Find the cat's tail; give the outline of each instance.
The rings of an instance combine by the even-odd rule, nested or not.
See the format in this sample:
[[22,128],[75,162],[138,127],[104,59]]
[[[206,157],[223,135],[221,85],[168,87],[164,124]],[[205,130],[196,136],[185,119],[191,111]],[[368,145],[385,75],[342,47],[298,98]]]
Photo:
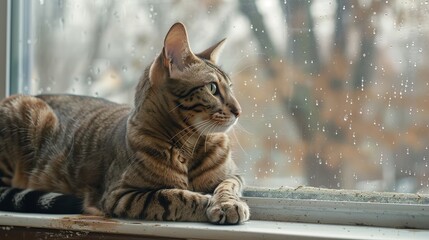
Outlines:
[[83,200],[73,195],[72,195],[28,189],[22,189],[6,186],[0,186],[0,211],[22,212],[31,213],[65,214],[79,214],[83,212]]

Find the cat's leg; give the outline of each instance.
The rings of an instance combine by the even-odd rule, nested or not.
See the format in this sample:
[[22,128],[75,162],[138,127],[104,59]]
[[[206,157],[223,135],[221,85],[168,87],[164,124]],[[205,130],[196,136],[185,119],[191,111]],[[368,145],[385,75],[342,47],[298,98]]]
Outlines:
[[183,221],[207,222],[208,220],[206,213],[206,210],[209,203],[210,196],[197,193],[186,190],[176,189],[166,189],[147,191],[141,189],[121,188],[111,192],[102,202],[102,207],[105,213],[110,216],[142,219],[147,220]]
[[210,201],[209,205],[207,209],[207,215],[210,222],[220,224],[237,224],[242,223],[249,220],[250,214],[249,207],[244,201],[240,200],[241,193],[243,184],[242,180],[239,176],[235,176],[225,180],[219,184],[216,188]]
[[40,150],[46,145],[48,140],[55,134],[58,128],[58,119],[51,107],[43,101],[35,97],[15,95],[5,99],[0,102],[0,175],[1,178],[0,185],[0,210],[7,211],[41,213],[80,213],[82,209],[81,206],[81,200],[75,196],[40,190],[36,190],[32,180],[32,173],[43,159],[38,158]]
[[49,105],[42,100],[35,97],[29,96],[16,95],[5,99],[0,102],[0,169],[3,173],[4,180],[10,180],[12,187],[27,188],[29,184],[29,174],[36,165],[35,156],[38,152],[43,144],[58,130],[58,120],[56,115]]
[[0,158],[1,162],[0,166],[5,178],[10,178],[12,187],[27,188],[29,180],[29,174],[36,163],[34,158],[40,147],[53,133],[56,129],[58,124],[58,120],[55,114],[49,106],[43,101],[35,97],[16,95],[5,99],[0,102],[0,134],[1,138],[0,143]]

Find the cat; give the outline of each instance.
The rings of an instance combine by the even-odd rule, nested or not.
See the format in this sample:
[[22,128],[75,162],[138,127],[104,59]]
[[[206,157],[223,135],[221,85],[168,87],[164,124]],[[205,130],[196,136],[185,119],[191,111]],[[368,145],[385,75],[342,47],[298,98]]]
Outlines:
[[241,108],[232,91],[232,80],[216,64],[225,39],[197,55],[191,51],[185,26],[179,22],[173,25],[165,36],[163,50],[145,70],[137,85],[133,107],[117,104],[100,98],[72,95],[42,95],[34,96],[14,95],[0,101],[0,171],[1,175],[0,200],[0,210],[7,211],[46,213],[82,213],[124,218],[151,220],[209,222],[217,224],[239,224],[248,221],[250,214],[248,205],[240,199],[243,182],[231,157],[231,145],[226,133],[236,122],[241,112]]

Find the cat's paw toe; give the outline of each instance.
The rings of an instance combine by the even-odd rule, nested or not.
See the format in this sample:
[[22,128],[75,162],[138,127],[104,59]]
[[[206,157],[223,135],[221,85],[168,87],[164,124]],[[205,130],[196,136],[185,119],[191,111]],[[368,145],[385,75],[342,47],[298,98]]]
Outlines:
[[217,224],[239,224],[249,220],[250,214],[249,208],[245,202],[241,201],[226,201],[228,202],[216,203],[212,204],[207,210],[207,215],[210,222]]

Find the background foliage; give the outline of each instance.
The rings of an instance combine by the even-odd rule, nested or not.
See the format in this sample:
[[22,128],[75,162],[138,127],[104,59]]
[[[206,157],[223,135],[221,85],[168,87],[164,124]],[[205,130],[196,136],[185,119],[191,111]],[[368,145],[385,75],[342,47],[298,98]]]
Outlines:
[[221,66],[233,77],[235,92],[244,110],[239,126],[230,133],[235,147],[234,157],[250,185],[278,187],[306,185],[319,187],[408,192],[427,192],[429,187],[428,146],[429,112],[428,49],[429,28],[428,1],[319,0],[307,1],[292,0],[226,1],[205,0],[131,1],[69,1],[65,0],[47,1],[31,1],[31,37],[20,42],[29,46],[32,52],[31,79],[24,79],[21,91],[32,94],[65,92],[105,97],[118,102],[132,102],[134,88],[141,73],[160,51],[165,33],[175,21],[183,21],[188,29],[191,47],[197,52],[228,36],[227,45],[221,59]]

